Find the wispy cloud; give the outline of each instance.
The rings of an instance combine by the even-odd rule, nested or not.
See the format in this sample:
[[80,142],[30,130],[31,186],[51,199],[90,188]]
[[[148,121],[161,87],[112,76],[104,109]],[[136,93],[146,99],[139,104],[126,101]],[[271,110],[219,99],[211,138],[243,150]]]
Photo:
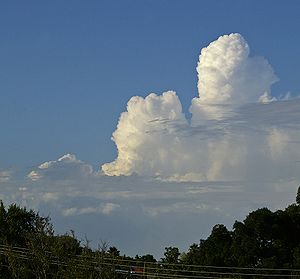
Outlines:
[[188,245],[207,235],[214,224],[221,223],[231,226],[236,219],[242,220],[248,212],[262,206],[267,206],[271,208],[281,208],[294,201],[295,194],[299,177],[291,177],[280,180],[268,180],[269,176],[267,172],[264,178],[253,179],[248,181],[223,181],[183,182],[163,181],[153,178],[137,176],[119,177],[111,177],[103,175],[90,175],[80,179],[76,177],[58,180],[55,172],[52,177],[50,173],[45,177],[35,181],[26,178],[22,179],[13,178],[9,181],[1,182],[0,198],[7,204],[14,202],[35,209],[44,215],[50,215],[57,231],[63,233],[73,228],[79,237],[86,235],[95,244],[101,240],[107,241],[127,253],[133,255],[137,253],[152,253],[161,257],[165,246],[175,245],[182,249],[186,249]]
[[88,207],[84,207],[80,208],[73,207],[65,209],[62,210],[62,215],[65,216],[83,215],[88,214],[103,214],[108,215],[112,213],[113,211],[117,210],[120,206],[120,205],[113,203],[105,203],[97,207],[91,207],[93,206]]

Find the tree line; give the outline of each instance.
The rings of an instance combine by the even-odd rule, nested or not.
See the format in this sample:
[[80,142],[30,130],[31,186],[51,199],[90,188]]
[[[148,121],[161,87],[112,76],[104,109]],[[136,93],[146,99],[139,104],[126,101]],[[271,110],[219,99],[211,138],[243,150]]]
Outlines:
[[[91,249],[88,240],[82,242],[76,238],[74,232],[59,235],[55,233],[49,217],[43,217],[34,211],[12,204],[6,207],[1,200],[0,205],[0,278],[126,278],[133,277],[156,278],[175,278],[176,274],[182,278],[197,278],[196,274],[201,274],[202,278],[221,278],[225,274],[227,278],[242,278],[247,269],[264,269],[268,272],[276,268],[283,278],[293,270],[300,269],[300,186],[296,196],[296,203],[289,205],[286,209],[273,212],[267,208],[261,208],[249,213],[243,221],[235,221],[232,230],[228,230],[225,225],[219,224],[215,225],[207,239],[201,239],[199,243],[192,244],[187,251],[181,253],[177,247],[166,247],[163,258],[158,260],[149,254],[141,256],[131,257],[120,255],[120,251],[114,246],[110,247],[105,243],[101,243],[97,249]],[[239,269],[239,273],[233,272],[234,268]],[[212,268],[219,268],[217,272]]]

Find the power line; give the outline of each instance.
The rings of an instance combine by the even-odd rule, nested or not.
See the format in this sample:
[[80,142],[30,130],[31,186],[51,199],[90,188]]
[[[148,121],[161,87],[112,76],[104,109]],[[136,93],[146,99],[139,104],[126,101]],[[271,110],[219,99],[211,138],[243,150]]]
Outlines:
[[[150,276],[158,276],[165,278],[220,278],[220,276],[231,276],[227,278],[233,278],[232,276],[252,277],[255,276],[276,278],[281,277],[281,278],[295,276],[293,273],[300,273],[299,269],[250,268],[234,267],[202,266],[204,265],[190,265],[146,262],[132,259],[128,259],[104,257],[100,256],[100,257],[85,255],[68,255],[72,256],[71,260],[76,262],[81,267],[88,267],[92,268],[96,266],[106,266],[110,268],[123,270],[123,272],[130,272],[130,268],[133,266],[141,266],[145,267],[143,274],[146,274]],[[8,256],[9,252],[21,259],[31,261],[38,256],[30,249],[23,247],[5,245],[1,244],[0,247],[0,254]],[[49,251],[43,251],[45,254],[45,260],[49,262],[49,264],[67,266],[65,262],[60,260],[58,256]],[[300,279],[300,274],[296,276]],[[287,272],[291,274],[282,274]],[[136,272],[135,276],[139,276]],[[221,271],[221,269],[225,270],[227,271]],[[231,272],[235,270],[237,272]]]

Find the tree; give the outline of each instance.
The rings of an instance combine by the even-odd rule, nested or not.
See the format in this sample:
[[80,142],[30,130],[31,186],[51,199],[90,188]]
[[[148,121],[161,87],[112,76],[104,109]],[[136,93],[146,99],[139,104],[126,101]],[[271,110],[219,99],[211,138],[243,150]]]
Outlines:
[[107,251],[109,255],[113,256],[114,257],[119,257],[120,255],[120,251],[114,246],[110,247],[109,247],[108,251]]
[[299,206],[300,204],[300,187],[299,185],[296,197],[296,202]]
[[6,210],[1,200],[0,207],[0,222],[1,226],[0,235],[0,243],[3,244],[17,246],[25,246],[28,235],[40,229],[40,225],[45,222],[49,223],[47,218],[40,217],[39,215],[32,210],[27,210],[25,207],[21,208],[15,204],[11,204]]
[[[17,206],[16,204],[12,204],[6,209],[1,200],[0,202],[0,243],[5,249],[5,253],[0,259],[0,265],[5,267],[0,269],[1,276],[8,278],[15,277],[30,278],[33,274],[39,276],[39,278],[45,278],[46,268],[48,271],[49,265],[45,255],[46,248],[45,250],[46,239],[53,234],[52,226],[49,221],[49,218],[45,218],[40,216],[32,210],[28,210],[24,207]],[[22,258],[20,255],[20,251],[22,251]]]
[[293,267],[299,269],[300,267],[300,245],[298,246],[295,248],[294,247],[293,256]]
[[[216,224],[213,228],[211,233],[207,240],[201,240],[199,247],[199,253],[198,264],[207,265],[214,265],[224,266],[232,264],[230,261],[231,257],[230,250],[232,240],[231,234],[225,226],[221,224]],[[193,248],[197,251],[196,247]]]
[[162,258],[162,261],[165,263],[173,264],[178,263],[179,258],[180,254],[179,249],[177,247],[173,247],[171,246],[169,247],[165,247],[164,258]]
[[23,279],[36,278],[42,279],[51,278],[100,278],[104,279],[115,278],[124,278],[122,274],[116,274],[114,268],[104,259],[111,255],[113,262],[116,267],[119,263],[115,260],[119,258],[120,251],[115,247],[110,247],[107,252],[107,244],[103,244],[103,247],[97,251],[90,248],[88,239],[84,245],[75,238],[74,233],[61,235],[55,235],[52,225],[49,218],[42,217],[37,213],[32,210],[28,210],[15,204],[10,205],[7,209],[0,200],[0,279],[25,278]]
[[136,258],[139,260],[145,262],[150,262],[155,263],[156,261],[156,260],[153,255],[149,254],[145,254],[147,255],[144,255],[140,257]]
[[187,253],[181,257],[184,264],[192,265],[196,265],[199,264],[200,254],[200,249],[199,245],[198,245],[194,243],[194,244],[191,245]]

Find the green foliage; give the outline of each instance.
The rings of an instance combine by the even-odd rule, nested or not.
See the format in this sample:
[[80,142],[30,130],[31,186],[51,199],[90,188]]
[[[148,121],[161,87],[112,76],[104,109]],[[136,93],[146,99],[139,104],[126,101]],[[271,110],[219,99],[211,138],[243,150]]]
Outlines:
[[153,255],[149,254],[145,254],[147,255],[139,256],[137,254],[135,258],[137,261],[150,263],[155,263],[157,262]]
[[284,211],[280,210],[273,212],[266,208],[261,208],[250,213],[243,222],[236,221],[231,232],[223,225],[215,225],[210,235],[206,240],[201,240],[199,245],[193,244],[184,257],[184,262],[188,264],[249,267],[284,268],[300,268],[300,205],[292,204],[285,209]]
[[[53,231],[48,218],[40,217],[38,213],[36,213],[32,210],[28,210],[20,207],[15,204],[11,205],[6,209],[1,200],[0,205],[0,228],[1,226],[0,234],[1,256],[0,260],[1,262],[1,275],[4,278],[17,278],[21,276],[23,278],[32,278],[32,276],[36,276],[40,278],[46,278],[45,269],[47,269],[46,264],[45,257],[36,254],[36,250],[32,249],[34,242],[40,252],[44,248],[45,242],[41,241],[41,237],[48,237],[53,234]],[[20,249],[18,247],[22,250],[18,250],[18,257],[16,257],[16,249]],[[37,265],[37,261],[40,263]]]
[[180,254],[179,249],[176,247],[172,247],[170,246],[165,248],[164,256],[166,257],[162,258],[162,262],[172,264],[178,263]]
[[46,228],[46,225],[49,225],[48,218],[41,217],[36,213],[32,210],[27,210],[26,208],[22,208],[14,204],[10,205],[7,210],[5,208],[1,200],[0,205],[0,244],[7,244],[15,246],[26,246],[26,242],[29,236],[34,232],[40,232],[44,229],[43,233],[51,233],[51,228],[49,227]]
[[117,248],[113,246],[114,247],[109,247],[108,252],[108,254],[112,256],[112,257],[116,257],[120,256],[120,252]]
[[206,240],[201,240],[199,245],[195,244],[191,245],[183,260],[187,264],[191,264],[195,265],[199,264],[204,265],[217,265],[222,266],[231,265],[231,251],[232,237],[231,232],[229,232],[227,228],[223,225],[218,224],[214,226],[210,235]]
[[216,266],[231,265],[230,258],[230,248],[232,240],[231,234],[224,225],[215,225],[212,230],[211,235],[205,240],[200,241],[200,261],[205,265],[218,265]]
[[296,197],[296,202],[299,206],[300,204],[300,187],[298,187],[298,189]]

